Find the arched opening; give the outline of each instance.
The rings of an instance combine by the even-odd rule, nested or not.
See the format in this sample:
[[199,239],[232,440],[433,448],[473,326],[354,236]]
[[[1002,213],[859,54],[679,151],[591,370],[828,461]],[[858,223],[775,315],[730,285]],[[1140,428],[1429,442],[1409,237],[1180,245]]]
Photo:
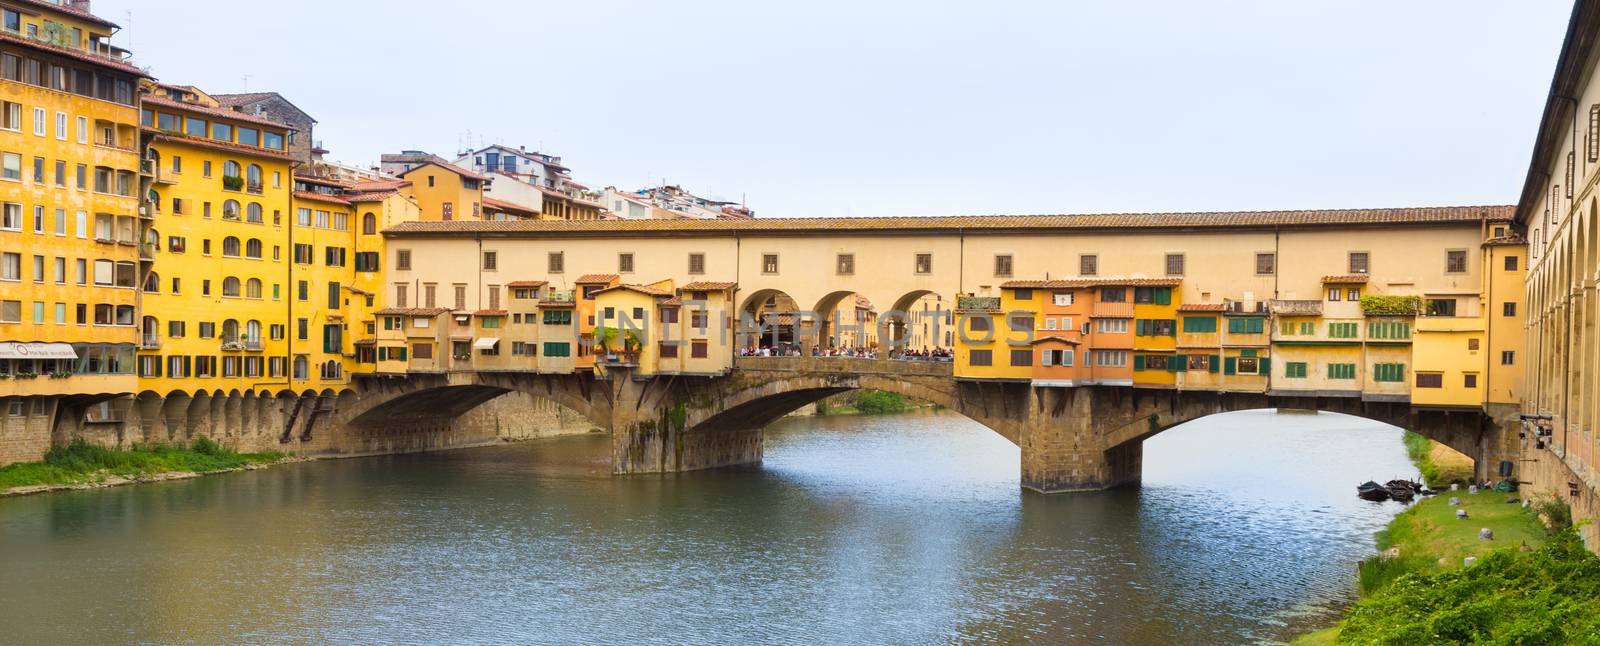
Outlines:
[[263,223],[263,210],[261,204],[254,202],[249,202],[246,208],[246,221],[250,223],[254,223],[258,224]]
[[241,254],[241,241],[236,237],[232,236],[228,236],[223,239],[222,251],[223,257],[231,257],[238,258]]
[[895,356],[916,357],[948,357],[954,346],[953,303],[944,302],[943,295],[927,290],[915,290],[898,297],[880,319],[885,346],[891,348]]
[[256,320],[249,320],[246,324],[242,341],[248,346],[259,347],[261,342],[261,323]]
[[240,217],[240,204],[237,200],[229,199],[224,201],[222,217],[226,220],[238,220]]
[[231,297],[238,298],[241,294],[241,283],[237,277],[229,276],[224,278],[222,285],[222,297]]
[[154,271],[150,271],[146,277],[142,288],[145,293],[159,293],[160,289],[160,278],[158,273]]
[[245,242],[244,254],[246,258],[255,259],[261,259],[263,246],[261,240],[252,238]]
[[253,163],[247,168],[246,183],[246,188],[248,192],[259,194],[263,190],[262,169],[259,165]]
[[875,352],[881,347],[878,335],[879,311],[872,301],[862,294],[846,291],[835,291],[824,296],[812,307],[815,342],[818,348],[817,354],[825,356],[865,356]]
[[142,317],[140,329],[140,343],[141,347],[150,348],[159,347],[160,341],[160,332],[158,319],[153,316],[147,315]]
[[762,289],[754,292],[746,298],[740,309],[740,320],[737,324],[741,353],[791,353],[799,351],[801,322],[797,302],[784,291],[772,289]]
[[251,278],[246,281],[244,295],[247,298],[257,299],[262,298],[262,283],[259,279]]
[[225,319],[222,325],[221,343],[237,343],[239,340],[239,324],[236,319]]
[[365,235],[373,235],[377,233],[377,220],[375,214],[371,212],[366,212],[362,218],[362,233]]

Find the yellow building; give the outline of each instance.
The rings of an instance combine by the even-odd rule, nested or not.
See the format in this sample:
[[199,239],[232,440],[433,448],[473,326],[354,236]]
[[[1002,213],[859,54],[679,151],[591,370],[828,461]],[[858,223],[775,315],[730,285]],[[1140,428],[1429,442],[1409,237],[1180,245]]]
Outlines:
[[[0,152],[0,332],[0,396],[1,430],[50,430],[66,394],[81,404],[136,390],[133,353],[136,336],[140,252],[139,189],[138,83],[146,76],[107,40],[118,27],[83,10],[61,8],[45,2],[16,2],[0,8]],[[0,465],[8,462],[6,447],[0,447]]]
[[[604,374],[608,367],[622,366],[634,368],[639,375],[649,375],[657,372],[657,359],[661,353],[663,337],[661,318],[662,304],[676,296],[671,280],[666,280],[648,285],[618,284],[594,291],[592,295],[596,324],[592,339],[596,345],[593,349],[594,364],[598,374]],[[667,306],[672,311],[677,306]]]
[[956,348],[953,374],[962,379],[1032,382],[1034,349],[1030,344],[1043,302],[1043,293],[1028,287],[1002,287],[999,296],[958,296],[956,300]]
[[[1177,288],[1181,281],[1177,279],[1148,279],[1122,289],[1129,290],[1133,305],[1134,331],[1133,379],[1136,386],[1172,387],[1177,384],[1178,374],[1188,369],[1186,357],[1176,353],[1178,328],[1177,311],[1181,293]],[[1209,365],[1204,357],[1197,355],[1201,372]],[[1120,285],[1101,289],[1118,289]]]
[[149,180],[144,207],[154,220],[146,238],[153,261],[142,279],[143,310],[138,366],[141,390],[169,393],[276,391],[310,379],[309,364],[289,365],[290,340],[305,341],[313,334],[309,320],[294,313],[312,298],[307,284],[296,283],[289,270],[290,263],[307,264],[315,259],[308,244],[291,235],[293,220],[291,157],[286,151],[289,129],[270,120],[225,109],[201,90],[186,86],[158,85],[143,100],[141,120],[147,144],[145,170]]
[[404,182],[399,185],[400,190],[417,203],[421,210],[421,220],[483,220],[484,189],[490,178],[443,161],[429,160],[398,175]]

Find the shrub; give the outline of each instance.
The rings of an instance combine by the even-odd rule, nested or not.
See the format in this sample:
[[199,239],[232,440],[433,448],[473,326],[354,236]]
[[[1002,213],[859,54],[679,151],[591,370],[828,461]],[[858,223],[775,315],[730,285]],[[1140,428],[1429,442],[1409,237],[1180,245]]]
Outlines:
[[855,399],[855,406],[860,413],[867,414],[888,414],[905,412],[909,407],[904,398],[900,394],[882,391],[869,390],[858,393]]
[[1530,502],[1530,509],[1538,516],[1548,520],[1550,530],[1559,532],[1572,526],[1571,508],[1555,494],[1536,495]]
[[1364,314],[1373,315],[1416,315],[1422,310],[1423,301],[1420,296],[1365,295],[1361,297],[1360,302],[1361,308]]

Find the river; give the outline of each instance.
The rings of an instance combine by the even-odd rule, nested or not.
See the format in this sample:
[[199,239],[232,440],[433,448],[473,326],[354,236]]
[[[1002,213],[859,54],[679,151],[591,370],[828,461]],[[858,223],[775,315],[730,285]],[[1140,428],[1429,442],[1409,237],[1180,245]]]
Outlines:
[[1278,641],[1331,621],[1354,596],[1354,565],[1373,550],[1373,535],[1401,508],[1358,501],[1355,483],[1414,475],[1397,429],[1350,417],[1254,411],[1211,417],[1173,429],[1145,443],[1143,486],[1101,493],[1041,496],[1018,489],[1018,448],[968,419],[934,412],[884,417],[788,418],[768,429],[764,465],[663,477],[614,478],[607,473],[607,438],[590,435],[446,452],[317,462],[184,481],[0,499],[0,641],[12,643],[253,643],[315,642],[722,643],[1245,643]]

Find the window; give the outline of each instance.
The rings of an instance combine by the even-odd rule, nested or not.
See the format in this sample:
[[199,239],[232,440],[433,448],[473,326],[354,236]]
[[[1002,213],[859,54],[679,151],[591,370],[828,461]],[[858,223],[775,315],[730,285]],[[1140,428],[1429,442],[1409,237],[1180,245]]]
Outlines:
[[1504,258],[1504,269],[1507,271],[1517,271],[1519,265],[1518,260],[1518,256],[1510,255]]
[[411,269],[411,254],[409,249],[398,249],[395,254],[396,262],[396,269],[404,271]]
[[1358,335],[1358,323],[1352,322],[1330,322],[1328,325],[1328,336],[1331,338],[1356,338]]
[[20,181],[22,177],[21,164],[21,156],[16,153],[8,153],[3,153],[3,160],[0,160],[0,178]]
[[632,273],[634,270],[634,253],[618,253],[618,267],[619,273]]
[[1051,297],[1053,305],[1058,306],[1070,306],[1074,304],[1074,292],[1054,292]]
[[1505,302],[1503,305],[1503,316],[1512,317],[1516,316],[1517,304],[1514,302]]
[[233,236],[229,236],[224,239],[222,254],[225,257],[239,257],[241,254],[241,244],[239,239]]
[[1333,302],[1340,301],[1343,290],[1340,288],[1335,287],[1328,289],[1328,293],[1327,300]]
[[1183,331],[1186,333],[1217,333],[1217,319],[1213,317],[1203,316],[1188,316],[1183,318]]
[[990,319],[986,314],[980,314],[969,317],[969,329],[974,332],[987,332],[991,330]]
[[342,247],[330,247],[325,247],[325,265],[331,267],[342,267],[346,265],[347,250]]
[[1450,298],[1431,298],[1427,300],[1426,311],[1426,316],[1451,317],[1456,316],[1456,299]]
[[1013,275],[1013,256],[1009,254],[1001,254],[995,256],[994,271],[994,275],[998,277],[1009,277]]
[[1033,289],[1014,289],[1014,299],[1021,301],[1029,301],[1033,300]]
[[992,366],[992,351],[987,349],[973,349],[969,351],[969,365],[974,366]]
[[1124,350],[1094,350],[1095,364],[1102,367],[1127,367],[1128,363],[1128,352]]
[[1361,290],[1358,288],[1348,288],[1346,291],[1346,296],[1348,301],[1355,302],[1359,301],[1361,297]]
[[1476,388],[1477,386],[1478,375],[1475,373],[1465,373],[1463,376],[1463,386],[1466,388]]
[[854,275],[854,254],[842,253],[836,256],[836,273],[839,275]]
[[572,311],[564,309],[554,309],[552,310],[544,310],[542,316],[542,323],[549,325],[570,325],[572,321]]
[[1228,320],[1228,332],[1231,334],[1262,334],[1265,330],[1265,319],[1258,317],[1230,317]]
[[1270,275],[1275,273],[1275,253],[1256,253],[1255,273],[1258,275]]
[[570,357],[570,344],[565,342],[545,342],[543,345],[543,354],[547,357]]
[[[547,258],[547,269],[549,273],[562,273],[564,270],[564,256],[563,252],[549,252]],[[407,263],[407,268],[409,268],[409,263]]]
[[1180,276],[1184,274],[1185,266],[1185,258],[1184,254],[1178,253],[1170,253],[1165,255],[1165,270],[1167,275],[1172,276]]
[[1369,323],[1368,336],[1373,339],[1410,339],[1410,323],[1395,321],[1374,321]]
[[3,210],[0,210],[0,229],[22,231],[22,205],[18,203],[4,203]]
[[778,254],[767,253],[762,255],[762,272],[766,274],[775,274],[779,272]]
[[1465,273],[1467,270],[1467,252],[1464,250],[1447,250],[1446,273]]
[[1480,344],[1480,339],[1476,338],[1469,338],[1467,343],[1469,351],[1475,351],[1479,350]]
[[1079,261],[1079,273],[1083,276],[1093,276],[1097,274],[1098,265],[1096,255],[1085,254],[1080,256]]
[[241,126],[237,128],[237,143],[252,146],[259,146],[259,130]]
[[1415,374],[1415,386],[1418,388],[1442,388],[1442,373],[1419,373]]
[[1031,349],[1012,349],[1010,352],[1010,365],[1014,367],[1020,367],[1031,366],[1033,354]]
[[1136,319],[1135,336],[1175,336],[1175,321],[1167,319]]
[[1129,319],[1119,318],[1098,319],[1097,331],[1100,333],[1128,333]]
[[1285,362],[1285,377],[1290,378],[1305,378],[1307,375],[1307,364],[1304,362]]
[[1126,289],[1122,287],[1109,287],[1101,289],[1100,300],[1107,303],[1122,303],[1127,302],[1127,298]]
[[708,345],[706,341],[702,340],[691,341],[691,358],[706,358],[708,355]]
[[688,273],[693,274],[703,274],[705,271],[705,254],[701,253],[690,253],[688,256]]
[[1502,365],[1514,365],[1515,361],[1515,355],[1514,351],[1502,351],[1500,359]]
[[915,255],[914,271],[918,274],[927,274],[931,273],[932,259],[932,254],[926,253],[919,253]]
[[1365,274],[1369,273],[1369,256],[1368,252],[1350,252],[1348,255],[1348,269],[1350,274]]

